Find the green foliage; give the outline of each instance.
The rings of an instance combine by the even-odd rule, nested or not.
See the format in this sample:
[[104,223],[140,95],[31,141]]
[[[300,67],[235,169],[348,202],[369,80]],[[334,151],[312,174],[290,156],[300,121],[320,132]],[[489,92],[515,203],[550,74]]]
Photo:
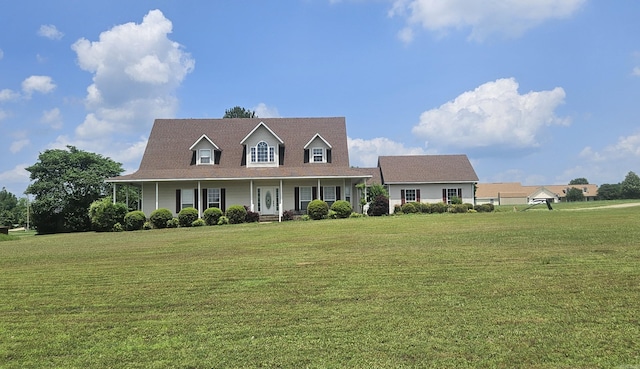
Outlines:
[[418,210],[414,204],[415,203],[410,202],[408,203],[406,203],[401,206],[402,213],[407,214],[416,213],[420,211]]
[[312,220],[318,220],[326,218],[328,216],[329,208],[328,204],[324,200],[317,199],[310,202],[307,207],[307,213]]
[[603,184],[599,186],[598,191],[598,200],[614,200],[622,198],[621,191],[621,184]]
[[120,224],[124,223],[124,218],[127,213],[127,208],[125,204],[119,203],[113,203],[111,198],[106,197],[102,199],[94,201],[89,208],[89,216],[93,230],[101,232],[112,231],[116,223]]
[[167,221],[167,228],[176,228],[180,227],[180,220],[176,217],[177,218],[173,218]]
[[143,230],[149,230],[153,229],[153,227],[151,223],[152,222],[146,221],[143,225]]
[[307,214],[303,214],[300,218],[300,220],[304,221],[308,221],[311,220],[310,216]]
[[331,206],[330,210],[334,211],[336,213],[336,217],[339,218],[346,218],[350,216],[353,211],[353,209],[351,203],[345,200],[339,200],[334,202]]
[[9,192],[3,187],[0,193],[0,225],[11,227],[15,224],[21,223],[18,220],[19,216],[19,212],[16,211],[18,206],[18,200],[15,195]]
[[431,213],[445,213],[447,210],[448,209],[447,204],[443,203],[444,202],[438,202],[440,203],[436,203],[430,204]]
[[229,218],[228,218],[225,216],[221,216],[218,220],[218,225],[225,225],[229,224]]
[[478,212],[491,212],[495,209],[494,208],[493,204],[487,203],[488,204],[483,204],[474,206],[474,210]]
[[375,200],[378,196],[382,195],[386,197],[388,199],[389,195],[387,190],[383,185],[379,184],[374,184],[367,188],[367,197],[369,201]]
[[582,178],[578,178],[572,179],[569,183],[569,185],[584,185],[589,184],[588,180],[586,178],[580,177]]
[[355,212],[352,212],[349,217],[350,218],[360,218],[364,217],[364,214]]
[[257,212],[254,212],[249,210],[248,207],[245,206],[246,214],[245,218],[245,222],[249,223],[258,222],[259,222],[260,216],[261,215]]
[[168,226],[167,222],[173,219],[173,213],[168,209],[164,208],[160,208],[153,211],[150,216],[149,220],[153,227],[159,229],[165,228]]
[[450,202],[452,205],[457,205],[462,204],[462,199],[456,196],[452,196],[454,197],[451,197]]
[[133,211],[127,213],[124,218],[124,226],[125,230],[129,231],[133,231],[142,229],[146,221],[146,215],[141,211],[137,210]]
[[229,224],[237,224],[244,223],[246,219],[247,213],[246,208],[242,205],[232,205],[227,209],[225,214],[228,219]]
[[204,220],[200,218],[199,218],[195,220],[194,220],[191,225],[192,227],[196,227],[205,226],[206,224]]
[[179,225],[182,227],[191,227],[193,222],[200,217],[198,215],[198,210],[192,207],[188,207],[181,210],[178,215]]
[[36,195],[32,205],[33,219],[33,224],[39,233],[50,233],[84,231],[90,230],[92,226],[87,210],[93,202],[107,195],[110,185],[103,182],[106,178],[116,176],[122,173],[122,165],[98,154],[83,151],[71,146],[67,146],[67,150],[55,149],[47,150],[39,155],[38,162],[25,169],[30,172],[30,178],[33,182],[28,187],[26,193]]
[[389,202],[388,197],[382,194],[377,195],[370,204],[367,214],[370,216],[377,216],[388,215],[389,211]]
[[230,109],[226,109],[223,118],[257,118],[255,111],[245,109],[245,108],[238,106],[236,106]]
[[10,235],[0,234],[0,242],[7,241],[14,241],[19,239],[19,238],[13,235],[9,234]]
[[[121,223],[118,222],[114,224],[111,231],[116,232],[120,232],[124,231],[124,229]],[[126,208],[126,206],[124,203],[123,206],[124,204]]]
[[454,213],[467,213],[468,211],[469,210],[467,206],[463,204],[452,204],[449,209],[449,212]]
[[626,176],[621,185],[621,195],[623,199],[640,199],[640,177],[631,170]]
[[282,221],[290,221],[294,219],[294,211],[290,210],[284,210],[282,216]]
[[567,190],[566,195],[566,200],[570,202],[580,201],[584,201],[584,196],[583,192],[580,188],[572,187]]
[[211,207],[213,208],[208,208],[204,211],[203,216],[204,220],[207,225],[217,225],[219,218],[224,215],[223,214],[222,210],[216,207]]

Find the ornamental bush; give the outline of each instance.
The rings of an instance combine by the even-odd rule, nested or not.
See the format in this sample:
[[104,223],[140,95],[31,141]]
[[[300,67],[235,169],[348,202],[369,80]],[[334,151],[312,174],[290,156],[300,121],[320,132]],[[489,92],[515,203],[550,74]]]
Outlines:
[[384,195],[378,195],[370,204],[367,214],[370,216],[377,216],[388,215],[389,211],[389,202],[388,198]]
[[435,203],[430,205],[431,211],[431,213],[445,213],[447,210],[447,206],[445,203],[441,202],[437,203]]
[[173,217],[173,213],[168,209],[164,208],[160,208],[153,211],[150,216],[149,220],[154,228],[166,228],[168,223]]
[[250,211],[248,206],[244,206],[246,211],[246,213],[245,222],[250,223],[255,222],[259,222],[260,216],[261,215],[257,212]]
[[242,205],[232,205],[227,209],[225,214],[228,219],[229,224],[239,224],[245,222],[247,214],[246,208]]
[[132,211],[126,214],[124,218],[124,226],[125,230],[129,231],[133,231],[142,229],[146,220],[146,216],[143,212],[138,210],[139,211]]
[[107,197],[103,198],[103,199],[94,201],[90,206],[89,211],[89,216],[93,229],[100,232],[109,231],[113,231],[114,224],[124,222],[124,217],[127,212],[127,208],[125,204],[121,203],[113,203],[111,199]]
[[292,210],[284,210],[282,216],[282,221],[290,221],[294,219],[294,211]]
[[449,212],[454,213],[464,213],[468,212],[468,207],[463,204],[454,204],[450,206]]
[[307,213],[312,220],[318,220],[323,219],[327,217],[329,212],[329,207],[326,202],[322,200],[317,199],[310,202],[307,207]]
[[419,211],[414,204],[415,203],[408,202],[410,203],[406,203],[401,206],[402,212],[406,214],[414,213],[418,213]]
[[180,226],[180,222],[178,218],[173,218],[167,221],[167,228],[177,228]]
[[229,224],[229,219],[225,216],[221,216],[218,220],[218,225],[225,225]]
[[179,212],[178,216],[179,224],[182,227],[191,227],[193,222],[200,217],[198,215],[198,210],[192,207],[186,207],[188,208],[184,208]]
[[192,227],[196,227],[205,226],[206,224],[204,220],[200,218],[199,218],[195,220],[194,220],[191,225]]
[[207,225],[217,225],[219,218],[224,215],[223,214],[222,210],[216,207],[213,207],[206,209],[203,214],[203,219]]
[[334,202],[331,206],[330,210],[334,211],[337,218],[345,218],[349,217],[353,210],[351,203],[345,200],[339,200]]

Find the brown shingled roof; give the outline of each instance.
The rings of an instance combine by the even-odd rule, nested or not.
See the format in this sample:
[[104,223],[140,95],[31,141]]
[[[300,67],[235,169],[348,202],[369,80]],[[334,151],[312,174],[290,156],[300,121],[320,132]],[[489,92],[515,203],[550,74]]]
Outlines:
[[[221,179],[303,177],[307,176],[322,177],[364,177],[361,173],[349,167],[346,127],[345,119],[340,117],[328,118],[246,118],[224,119],[157,119],[154,123],[138,172],[111,179],[116,181],[157,179]],[[283,164],[276,168],[248,168],[242,165],[243,149],[241,141],[262,122],[282,140],[285,148]],[[192,152],[189,148],[204,134],[219,147],[221,152],[219,164],[210,166],[192,165]],[[332,147],[332,163],[304,163],[304,145],[317,134],[321,135]]]
[[478,182],[478,177],[473,168],[466,155],[416,155],[414,156],[383,156],[379,157],[379,165],[384,183],[415,183],[460,182]]

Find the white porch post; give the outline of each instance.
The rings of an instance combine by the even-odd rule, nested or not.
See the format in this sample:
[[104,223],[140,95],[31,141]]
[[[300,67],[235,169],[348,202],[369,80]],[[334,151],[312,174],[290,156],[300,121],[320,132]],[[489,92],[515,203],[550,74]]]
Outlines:
[[125,189],[127,190],[125,191],[126,197],[126,201],[127,211],[129,208],[129,189],[130,189],[129,185],[126,185]]
[[159,196],[158,191],[159,193],[159,187],[158,182],[155,182],[155,209],[156,211],[159,207]]
[[[198,217],[201,218],[202,218],[202,208],[201,204],[203,203],[204,199],[200,199],[199,204],[195,204],[197,209],[198,209]],[[198,195],[201,196],[202,196],[201,185],[201,181],[198,181]],[[194,199],[195,201],[195,198]]]
[[255,211],[254,209],[254,205],[253,192],[254,194],[253,187],[253,180],[251,180],[250,183],[250,209],[253,213]]
[[279,218],[279,222],[283,221],[282,220],[283,208],[283,182],[281,178],[280,180],[280,182],[279,187],[280,185],[279,194],[279,210],[278,214]]
[[144,182],[142,182],[141,185],[139,196],[139,205],[138,203],[139,208],[138,210],[144,211]]
[[320,193],[321,191],[321,186],[320,179],[318,179],[317,182],[317,188],[316,199],[321,199]]
[[113,183],[113,196],[112,201],[114,205],[116,202],[116,190],[117,184],[115,183]]

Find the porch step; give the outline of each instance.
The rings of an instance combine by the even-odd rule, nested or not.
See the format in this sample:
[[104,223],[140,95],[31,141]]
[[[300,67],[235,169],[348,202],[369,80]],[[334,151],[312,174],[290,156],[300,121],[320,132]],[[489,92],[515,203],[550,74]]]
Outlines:
[[260,217],[259,221],[262,222],[278,222],[279,218],[278,215],[260,215]]

